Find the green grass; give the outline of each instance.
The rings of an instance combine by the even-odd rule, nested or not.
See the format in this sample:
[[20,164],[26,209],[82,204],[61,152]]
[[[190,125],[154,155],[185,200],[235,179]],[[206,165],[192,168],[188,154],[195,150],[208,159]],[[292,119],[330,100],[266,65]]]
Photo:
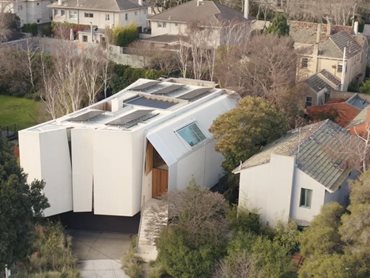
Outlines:
[[40,103],[30,99],[15,97],[10,96],[0,95],[0,126],[6,126],[16,124],[18,130],[29,127],[38,123],[39,114],[40,108]]

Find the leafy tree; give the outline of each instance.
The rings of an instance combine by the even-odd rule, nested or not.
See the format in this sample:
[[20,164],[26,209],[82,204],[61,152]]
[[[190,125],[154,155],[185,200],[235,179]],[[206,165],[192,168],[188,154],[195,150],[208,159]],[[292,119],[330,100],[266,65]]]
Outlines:
[[131,24],[126,27],[114,27],[112,31],[112,35],[113,43],[116,45],[123,47],[127,46],[129,44],[135,40],[138,39],[139,35],[138,28],[135,24]]
[[359,89],[360,93],[369,94],[370,94],[370,79],[367,80],[361,84],[360,88]]
[[42,210],[48,207],[48,203],[42,192],[44,186],[43,182],[35,181],[29,186],[26,182],[26,176],[18,165],[9,145],[4,139],[0,137],[0,266],[7,264],[12,265],[15,261],[24,259],[31,252],[34,226],[37,221],[37,217],[41,217]]
[[289,34],[289,27],[286,16],[285,15],[281,13],[277,13],[274,17],[271,24],[267,29],[267,33],[272,34],[279,36],[288,36]]
[[323,206],[319,215],[315,217],[310,226],[305,230],[300,239],[302,255],[309,259],[311,256],[324,255],[329,255],[338,252],[342,251],[343,245],[338,231],[340,224],[340,219],[344,212],[344,208],[337,203],[333,202]]
[[161,233],[156,243],[159,251],[158,260],[167,272],[174,277],[209,277],[213,271],[216,262],[224,255],[227,241],[227,234],[229,230],[229,226],[226,216],[228,208],[227,204],[223,196],[218,193],[214,193],[194,185],[192,185],[184,191],[170,193],[166,199],[168,202],[170,223]]
[[247,159],[259,151],[264,146],[272,142],[282,136],[288,129],[287,119],[284,114],[277,107],[261,97],[244,97],[239,103],[237,107],[218,117],[212,125],[210,130],[213,134],[216,140],[216,150],[222,153],[225,158],[223,165],[227,171],[231,171],[242,161]]

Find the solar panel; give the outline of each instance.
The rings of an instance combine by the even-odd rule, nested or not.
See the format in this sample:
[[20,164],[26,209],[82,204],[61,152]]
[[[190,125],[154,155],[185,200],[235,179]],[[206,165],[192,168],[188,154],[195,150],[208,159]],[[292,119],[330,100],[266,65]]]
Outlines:
[[143,96],[137,96],[126,101],[125,103],[130,104],[143,106],[161,109],[166,109],[178,103],[174,102],[150,98]]
[[117,119],[107,123],[109,125],[125,127],[125,128],[129,128],[138,124],[138,123],[143,122],[152,118],[158,115],[160,113],[152,113],[153,110],[137,110],[129,114],[123,116]]
[[88,121],[100,115],[106,111],[100,110],[89,110],[84,113],[77,116],[73,117],[69,119],[68,120],[68,121],[79,122],[83,122]]
[[136,86],[132,88],[130,88],[130,90],[137,91],[143,91],[155,86],[160,82],[158,81],[151,81],[147,82],[143,84]]
[[172,85],[170,85],[153,92],[152,94],[161,95],[166,95],[170,93],[180,89],[184,87],[184,85],[174,84]]
[[185,94],[178,97],[180,99],[191,101],[194,101],[202,97],[211,93],[211,88],[200,88],[191,91]]

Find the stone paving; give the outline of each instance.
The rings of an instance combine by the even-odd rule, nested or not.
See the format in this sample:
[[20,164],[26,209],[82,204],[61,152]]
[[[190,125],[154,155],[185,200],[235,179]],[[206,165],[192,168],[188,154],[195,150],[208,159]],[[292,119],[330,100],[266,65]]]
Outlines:
[[78,266],[82,278],[111,278],[124,278],[128,277],[121,268],[121,259],[124,253],[129,249],[131,234],[116,233],[98,232],[75,230],[70,230],[69,233],[72,237],[72,244],[74,253],[78,260]]

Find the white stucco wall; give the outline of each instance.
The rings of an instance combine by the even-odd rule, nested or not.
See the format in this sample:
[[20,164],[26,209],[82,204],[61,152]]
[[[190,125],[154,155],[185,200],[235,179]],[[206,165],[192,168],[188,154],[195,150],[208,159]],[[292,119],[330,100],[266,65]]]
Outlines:
[[92,129],[76,128],[71,130],[72,162],[72,174],[73,196],[73,212],[88,212],[92,211],[93,193],[93,138],[94,134]]
[[71,172],[71,162],[69,152],[67,133],[66,128],[58,128],[40,132],[30,131],[23,131],[19,133],[20,151],[20,163],[22,168],[27,169],[28,178],[28,182],[38,179],[44,180],[46,184],[44,192],[51,206],[44,211],[44,216],[49,216],[62,213],[67,212],[72,210],[72,195]]
[[280,221],[287,223],[290,217],[291,197],[292,192],[295,163],[294,157],[290,157],[273,154],[269,163],[245,169],[240,172],[239,206],[241,208],[245,208],[251,210],[257,210],[261,217],[261,221],[273,226]]
[[[325,187],[305,173],[299,169],[296,169],[296,172],[294,182],[294,187],[292,196],[291,211],[291,218],[299,222],[303,223],[312,221],[315,216],[320,213],[321,208],[325,201]],[[312,189],[311,208],[301,207],[299,206],[301,190],[301,188]]]
[[186,34],[187,25],[182,23],[168,22],[165,23],[160,21],[151,21],[150,23],[152,36],[164,35],[165,34],[173,35]]
[[137,203],[137,197],[133,196],[133,192],[132,188],[136,186],[141,186],[141,184],[135,184],[133,175],[134,167],[132,163],[134,153],[133,148],[135,143],[131,133],[118,130],[96,130],[94,138],[93,164],[94,166],[94,213],[104,215],[132,216],[137,212],[133,209],[135,201]]
[[[147,26],[147,19],[146,21],[147,10],[145,7],[136,9],[123,11],[122,12],[102,11],[82,10],[72,9],[61,6],[60,8],[53,8],[53,21],[58,22],[65,22],[90,26],[91,22],[93,26],[97,26],[99,29],[103,29],[107,27],[112,28],[116,26],[126,26],[130,24],[135,24],[139,27],[143,27],[143,28]],[[85,17],[85,13],[92,13],[94,17]],[[77,17],[71,17],[71,14],[77,12]],[[60,15],[62,10],[64,10],[64,15]]]

